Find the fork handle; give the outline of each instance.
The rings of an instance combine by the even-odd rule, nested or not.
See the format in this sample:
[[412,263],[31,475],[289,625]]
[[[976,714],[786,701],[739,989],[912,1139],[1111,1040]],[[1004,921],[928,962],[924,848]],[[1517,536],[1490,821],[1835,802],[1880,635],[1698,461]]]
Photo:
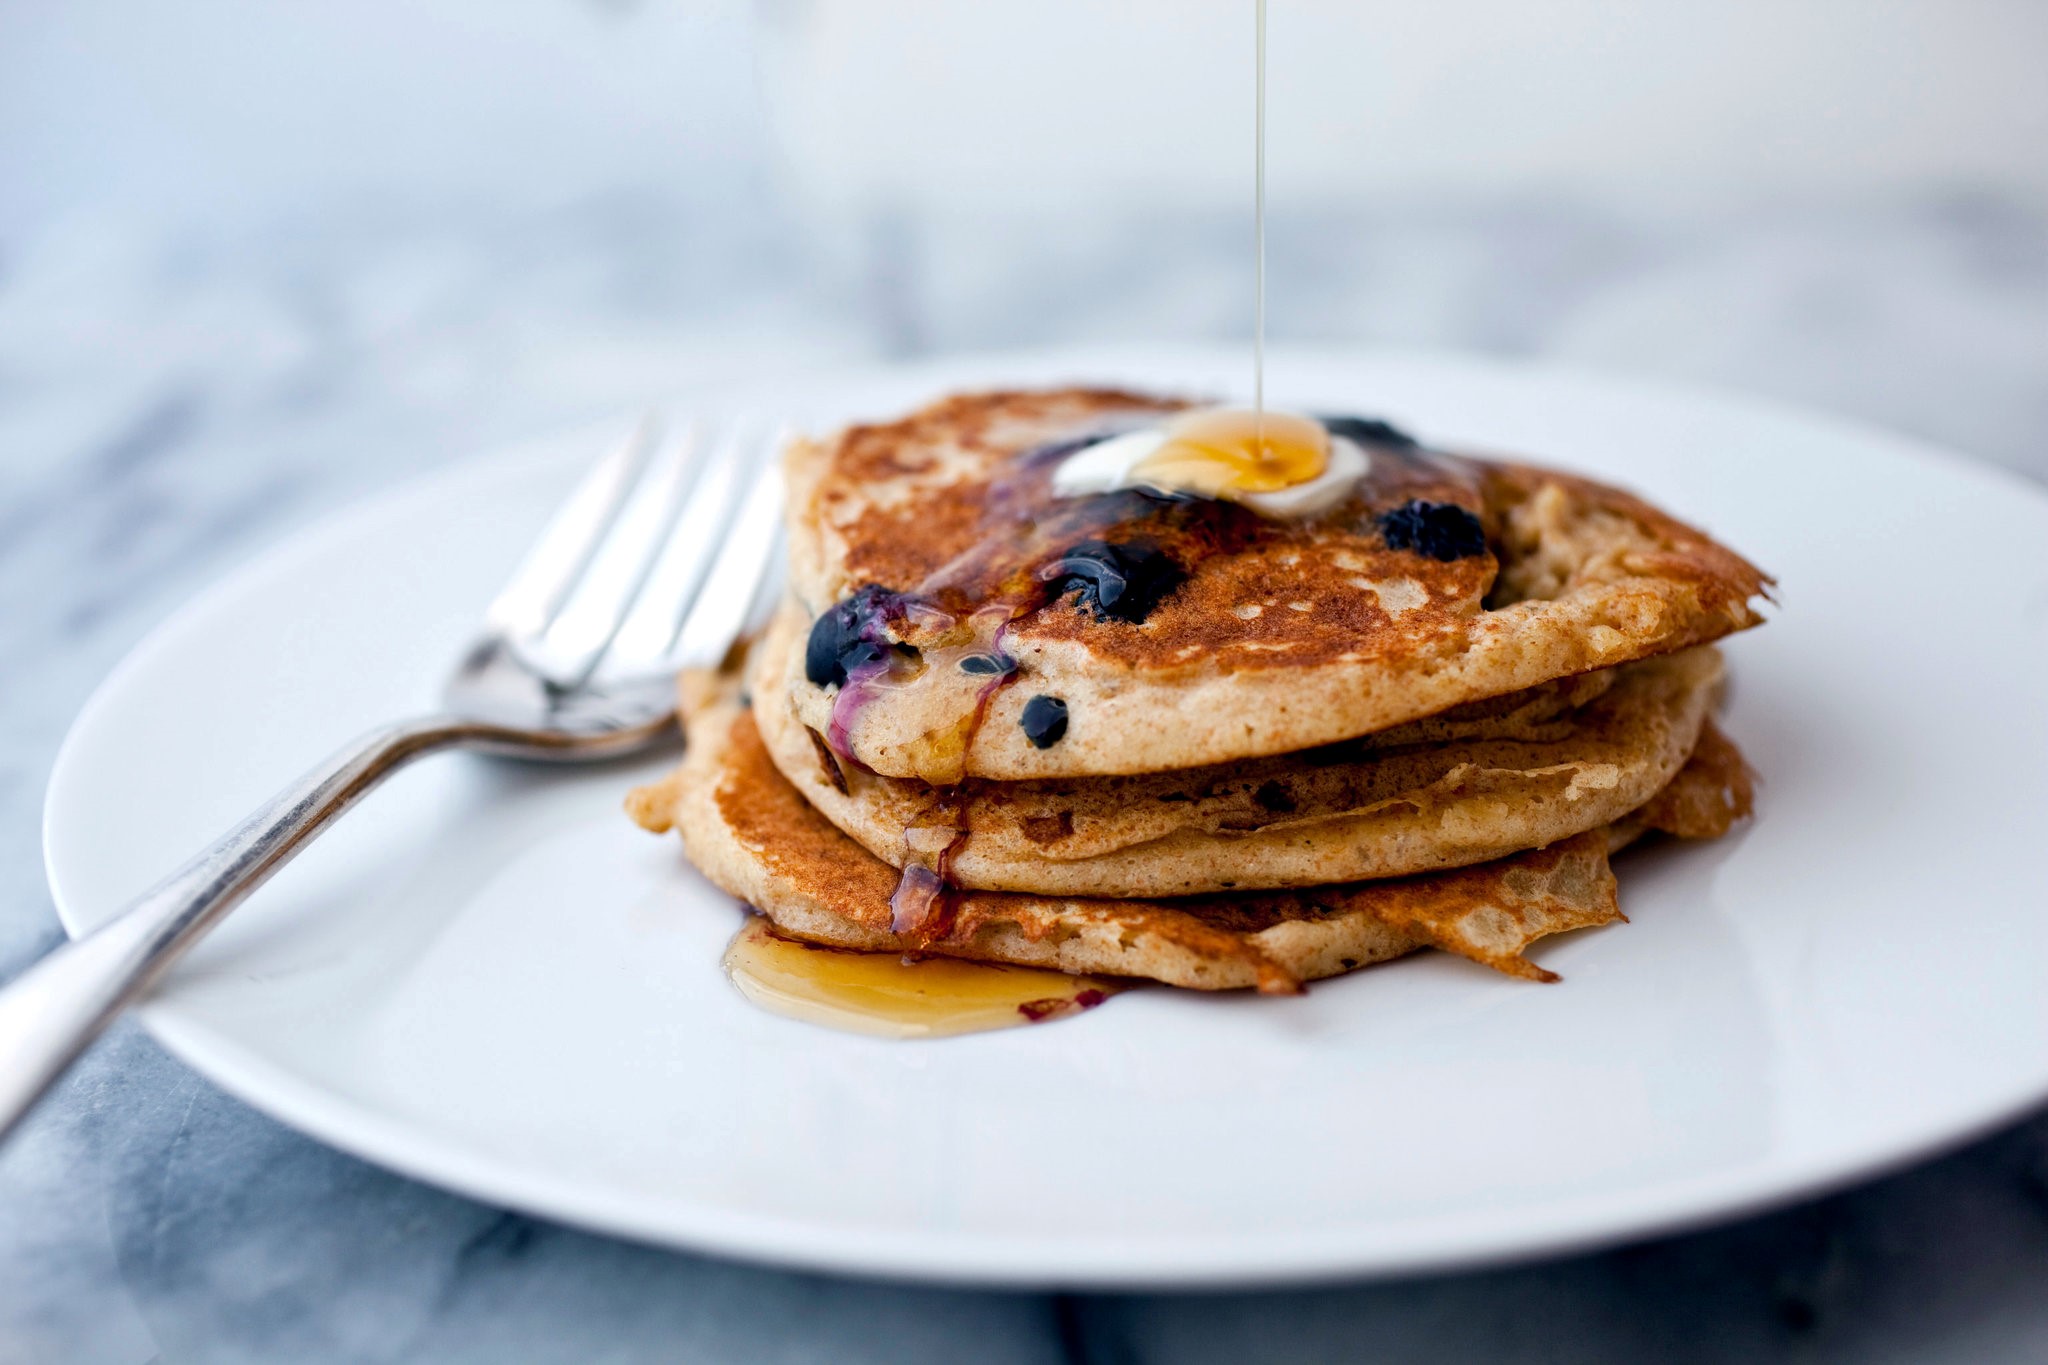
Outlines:
[[441,716],[390,726],[366,735],[304,775],[215,843],[97,929],[52,952],[0,990],[0,1141],[5,1137],[92,1040],[174,960],[319,833],[388,775],[417,757],[475,739],[477,728]]

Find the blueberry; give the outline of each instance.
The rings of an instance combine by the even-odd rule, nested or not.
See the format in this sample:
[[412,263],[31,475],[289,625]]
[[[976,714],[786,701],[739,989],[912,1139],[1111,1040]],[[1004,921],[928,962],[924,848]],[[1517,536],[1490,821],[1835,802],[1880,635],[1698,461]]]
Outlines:
[[962,671],[970,674],[992,676],[1006,675],[1016,670],[1015,661],[1003,656],[994,654],[975,654],[961,658],[958,665]]
[[1064,700],[1040,694],[1030,699],[1023,708],[1020,723],[1027,739],[1037,748],[1045,749],[1060,741],[1066,732],[1068,721],[1068,710]]
[[1075,544],[1040,575],[1051,585],[1054,598],[1075,590],[1077,608],[1090,610],[1099,621],[1113,618],[1132,623],[1142,622],[1162,598],[1188,577],[1180,565],[1156,546],[1144,541],[1113,544],[1094,539]]
[[1406,450],[1418,448],[1420,443],[1409,434],[1383,420],[1362,418],[1353,416],[1327,416],[1319,419],[1331,434],[1362,444]]
[[1391,550],[1407,550],[1444,562],[1482,554],[1487,550],[1483,526],[1471,511],[1455,504],[1413,500],[1382,515],[1379,520],[1385,542]]
[[885,610],[898,602],[898,596],[876,585],[869,585],[820,614],[809,633],[805,654],[806,679],[818,686],[845,685],[850,670],[883,659],[889,647],[882,637],[881,620]]

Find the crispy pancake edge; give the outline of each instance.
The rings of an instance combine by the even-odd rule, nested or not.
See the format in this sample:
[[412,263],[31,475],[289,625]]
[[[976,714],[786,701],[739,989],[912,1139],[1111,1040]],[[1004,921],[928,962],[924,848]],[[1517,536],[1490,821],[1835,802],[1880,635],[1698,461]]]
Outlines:
[[[1560,721],[1565,736],[1547,743],[1490,740],[1410,745],[1336,762],[1329,754],[1291,755],[1168,774],[1026,783],[970,781],[949,794],[969,834],[949,857],[949,878],[962,887],[1059,895],[1150,897],[1334,884],[1468,865],[1557,841],[1621,818],[1665,787],[1692,753],[1723,673],[1718,654],[1708,647],[1619,669],[1620,683],[1591,702],[1578,722]],[[755,684],[757,726],[779,771],[827,818],[877,856],[900,867],[906,859],[904,828],[922,821],[939,801],[939,792],[913,780],[882,777],[840,760],[782,704],[775,687]],[[757,649],[757,672],[773,679],[793,646],[794,619],[785,612]],[[1312,792],[1368,792],[1356,805],[1315,805]],[[1197,799],[1218,787],[1231,799]]]
[[[1297,992],[1303,983],[1434,945],[1527,980],[1556,979],[1522,955],[1541,936],[1621,919],[1607,854],[1653,826],[1655,802],[1629,821],[1492,863],[1432,875],[1311,890],[1160,901],[1119,901],[964,891],[946,938],[914,945],[889,932],[888,902],[896,874],[817,814],[771,764],[749,715],[731,700],[731,691],[692,719],[687,757],[670,779],[636,790],[626,801],[630,815],[651,831],[680,828],[691,860],[717,885],[754,906],[789,934],[837,946],[892,951],[914,948],[954,956],[1087,973],[1140,976],[1204,991],[1250,987],[1273,993]],[[1672,787],[1714,786],[1724,775],[1687,766]],[[1688,809],[1733,812],[1739,802],[1693,795],[1680,802]]]

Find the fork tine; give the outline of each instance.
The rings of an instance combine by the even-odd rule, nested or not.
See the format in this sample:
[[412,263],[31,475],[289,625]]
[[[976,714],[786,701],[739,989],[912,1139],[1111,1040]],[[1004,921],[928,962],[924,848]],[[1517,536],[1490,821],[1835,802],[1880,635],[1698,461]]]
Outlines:
[[746,491],[750,463],[758,457],[760,443],[754,423],[741,421],[729,428],[717,445],[638,596],[614,638],[604,666],[607,672],[649,672],[664,668],[683,627],[686,614],[704,587],[738,504]]
[[589,472],[558,511],[485,612],[486,623],[510,638],[537,637],[553,620],[589,564],[639,478],[655,445],[658,426],[652,414],[642,419],[627,438]]
[[[690,607],[676,647],[665,664],[672,669],[713,667],[722,661],[756,610],[780,534],[783,491],[779,463],[773,458],[763,460],[732,523],[705,584]],[[771,450],[781,449],[786,433],[779,433]]]
[[626,496],[604,537],[591,553],[588,564],[550,624],[538,638],[514,643],[529,664],[559,686],[576,686],[586,681],[606,652],[672,536],[674,525],[691,502],[690,494],[698,476],[706,443],[694,426],[685,435],[657,449]]

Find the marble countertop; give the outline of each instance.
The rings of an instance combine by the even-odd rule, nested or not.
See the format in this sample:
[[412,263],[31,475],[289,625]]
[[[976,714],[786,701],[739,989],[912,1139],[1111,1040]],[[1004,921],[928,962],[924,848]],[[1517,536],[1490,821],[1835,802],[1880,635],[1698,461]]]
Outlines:
[[[76,221],[5,244],[0,296],[0,977],[58,942],[36,842],[42,787],[65,726],[108,667],[192,591],[341,503],[498,442],[724,379],[972,348],[1059,341],[1242,338],[1249,308],[1242,248],[1232,223],[1099,221],[1052,258],[1037,225],[874,223],[825,253],[772,201],[743,214],[660,196],[618,196],[463,223],[386,214],[237,231],[149,232],[113,219]],[[0,1362],[798,1360],[1180,1361],[1309,1360],[2035,1361],[2048,1353],[2048,1118],[2038,1115],[1939,1160],[1809,1204],[1694,1235],[1485,1273],[1258,1294],[1055,1296],[941,1291],[776,1272],[626,1244],[502,1212],[407,1180],[321,1146],[229,1099],[123,1024],[86,1060],[0,1157]],[[1961,196],[1849,205],[1765,205],[1665,217],[1558,200],[1515,200],[1335,214],[1279,225],[1272,244],[1277,338],[1469,348],[1760,392],[1863,418],[2048,478],[2048,216],[1999,198]]]

